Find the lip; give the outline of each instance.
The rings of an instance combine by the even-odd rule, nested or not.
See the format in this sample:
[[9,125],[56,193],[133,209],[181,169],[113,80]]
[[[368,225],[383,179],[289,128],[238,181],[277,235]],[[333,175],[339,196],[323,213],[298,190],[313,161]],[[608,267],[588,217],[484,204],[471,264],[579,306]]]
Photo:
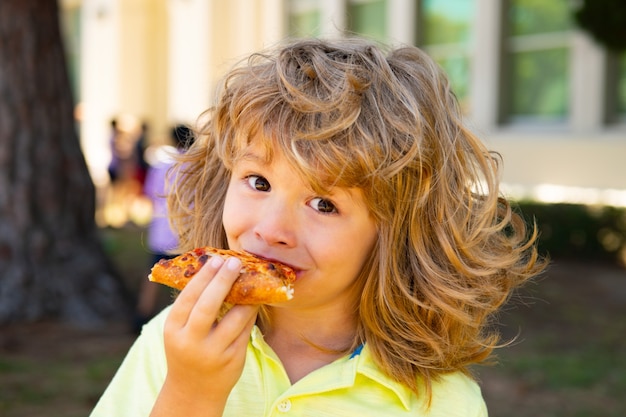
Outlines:
[[292,269],[295,273],[298,279],[303,271],[304,270],[292,264],[286,262],[282,260],[275,258],[274,258],[253,252],[245,250],[247,252],[259,258],[267,261],[270,262],[278,263],[286,266]]

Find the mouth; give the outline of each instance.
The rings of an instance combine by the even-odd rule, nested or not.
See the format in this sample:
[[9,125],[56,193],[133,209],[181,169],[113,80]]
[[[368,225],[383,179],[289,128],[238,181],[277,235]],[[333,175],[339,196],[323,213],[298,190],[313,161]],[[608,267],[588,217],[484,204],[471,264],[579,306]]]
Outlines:
[[265,256],[250,251],[244,250],[247,252],[259,258],[272,263],[275,263],[283,265],[291,269],[295,272],[296,278],[297,281],[300,277],[303,271],[303,269],[299,268],[294,265],[275,258]]

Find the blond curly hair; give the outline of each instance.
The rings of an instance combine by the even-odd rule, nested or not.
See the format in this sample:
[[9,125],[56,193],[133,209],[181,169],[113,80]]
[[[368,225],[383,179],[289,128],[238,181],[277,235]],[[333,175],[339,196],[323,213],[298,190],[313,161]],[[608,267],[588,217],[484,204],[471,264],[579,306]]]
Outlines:
[[416,47],[406,46],[392,49],[358,38],[329,41],[312,39],[295,41],[252,56],[225,77],[216,105],[205,112],[198,127],[196,142],[177,164],[178,177],[169,201],[173,221],[180,233],[182,249],[205,245],[228,246],[221,220],[232,165],[249,144],[256,131],[271,139],[266,149],[278,148],[313,187],[321,192],[333,186],[360,187],[380,235],[360,278],[362,293],[358,306],[359,330],[353,346],[366,342],[379,366],[389,375],[417,392],[423,387],[430,393],[431,382],[444,373],[455,371],[468,372],[468,365],[484,361],[500,341],[490,326],[490,318],[509,297],[513,289],[541,271],[546,264],[536,253],[537,228],[529,228],[499,192],[499,155],[489,151],[463,123],[460,109],[446,76],[433,60]]

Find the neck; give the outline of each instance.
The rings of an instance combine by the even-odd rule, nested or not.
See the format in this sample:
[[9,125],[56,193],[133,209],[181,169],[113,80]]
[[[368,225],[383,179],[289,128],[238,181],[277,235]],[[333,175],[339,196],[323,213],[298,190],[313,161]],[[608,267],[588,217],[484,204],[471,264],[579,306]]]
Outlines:
[[314,370],[332,362],[348,353],[353,343],[356,332],[356,316],[334,312],[328,312],[320,313],[319,309],[314,312],[298,311],[279,308],[270,308],[266,320],[259,320],[259,326],[264,335],[264,339],[272,348],[281,360],[292,384]]

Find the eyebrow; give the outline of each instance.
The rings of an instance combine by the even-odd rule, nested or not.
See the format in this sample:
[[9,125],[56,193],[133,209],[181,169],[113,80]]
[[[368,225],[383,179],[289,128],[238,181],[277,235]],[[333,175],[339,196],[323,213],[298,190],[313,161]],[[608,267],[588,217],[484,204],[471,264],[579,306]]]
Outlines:
[[232,164],[249,163],[263,165],[267,163],[267,160],[256,153],[252,153],[247,151],[235,156],[232,160]]
[[270,158],[268,157],[267,152],[264,152],[264,155],[254,150],[249,149],[249,146],[241,155],[236,158],[237,160],[241,160],[254,162],[261,163],[266,163],[270,162]]
[[245,152],[245,153],[241,155],[238,159],[250,161],[255,161],[260,162],[264,161],[264,158],[263,158],[259,155],[257,153]]

